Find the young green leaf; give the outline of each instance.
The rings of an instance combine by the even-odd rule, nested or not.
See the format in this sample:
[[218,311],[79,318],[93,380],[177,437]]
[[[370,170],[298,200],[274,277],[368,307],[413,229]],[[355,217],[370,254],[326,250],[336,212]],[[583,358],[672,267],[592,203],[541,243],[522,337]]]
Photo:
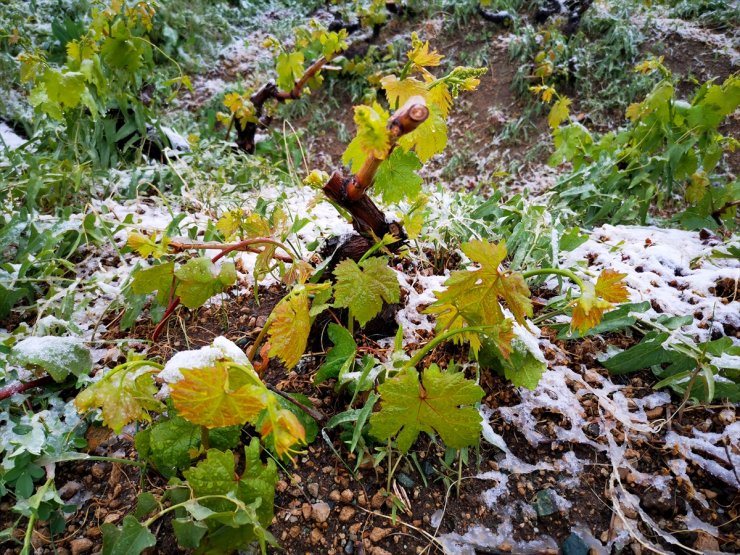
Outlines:
[[331,378],[337,378],[345,367],[348,368],[354,361],[357,351],[357,345],[353,337],[345,327],[332,323],[328,326],[328,335],[334,346],[327,354],[325,362],[318,370],[314,379],[314,384],[318,385]]
[[414,152],[404,152],[403,149],[398,148],[393,150],[390,156],[380,164],[375,176],[374,185],[387,203],[398,202],[406,198],[413,200],[421,192],[422,179],[416,172],[423,166]]
[[561,123],[569,118],[570,114],[569,107],[571,103],[570,99],[566,97],[561,97],[553,104],[548,117],[548,124],[554,129],[558,128]]
[[156,545],[156,537],[132,515],[126,515],[123,520],[123,526],[119,528],[110,523],[104,523],[101,527],[103,538],[103,555],[138,555],[148,548]]
[[197,257],[189,260],[175,272],[178,281],[176,292],[184,306],[193,309],[201,306],[213,296],[224,291],[226,287],[233,285],[236,281],[236,270],[233,262],[227,261],[222,264],[220,270],[216,266],[208,257]]
[[176,475],[178,471],[190,466],[192,457],[200,445],[201,437],[201,428],[189,422],[177,414],[158,422],[149,428],[140,432],[136,436],[137,449],[142,457],[140,443],[146,442],[144,449],[146,457],[164,477],[169,477]]
[[362,166],[368,156],[373,156],[379,159],[386,159],[390,145],[390,135],[386,127],[389,114],[375,102],[372,107],[368,106],[354,106],[354,120],[357,125],[357,135],[349,144],[342,158],[344,164],[350,165],[352,172],[356,173]]
[[462,448],[477,444],[482,427],[480,413],[473,405],[482,399],[485,391],[472,381],[465,379],[462,373],[444,373],[434,364],[425,369],[421,384],[416,369],[408,369],[377,387],[381,397],[381,409],[370,417],[370,434],[382,441],[395,436],[398,449],[404,454],[409,450],[421,432],[439,434],[447,447]]
[[304,56],[303,52],[298,51],[287,53],[285,52],[278,55],[276,62],[276,70],[278,74],[277,84],[280,89],[284,91],[290,91],[294,88],[295,84],[304,74]]
[[143,269],[138,269],[132,275],[132,291],[139,296],[157,291],[156,301],[161,305],[166,305],[171,295],[175,266],[174,262],[170,262]]
[[431,105],[429,117],[418,128],[412,132],[403,136],[398,140],[398,144],[408,151],[413,148],[421,162],[426,162],[434,155],[442,152],[446,146],[447,142],[448,134],[447,124],[441,111],[436,105]]
[[335,306],[349,308],[352,314],[363,326],[380,312],[384,303],[395,303],[399,301],[400,295],[400,289],[395,272],[387,266],[389,260],[385,257],[368,258],[359,265],[349,258],[338,264],[334,272],[336,280],[335,291]]

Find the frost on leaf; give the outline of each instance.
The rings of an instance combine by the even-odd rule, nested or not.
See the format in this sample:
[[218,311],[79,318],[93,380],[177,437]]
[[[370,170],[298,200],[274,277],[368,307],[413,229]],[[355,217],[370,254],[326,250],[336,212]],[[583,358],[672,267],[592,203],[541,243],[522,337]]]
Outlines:
[[218,361],[211,367],[182,370],[183,379],[171,385],[171,397],[179,413],[190,422],[210,428],[215,428],[243,424],[254,420],[266,404],[264,387],[257,386],[258,377],[247,372],[246,367]]
[[9,359],[11,363],[26,367],[31,369],[45,371],[57,382],[64,381],[70,373],[77,376],[89,373],[92,367],[92,360],[89,350],[83,346],[79,339],[72,337],[66,337],[44,336],[45,337],[29,337],[21,341],[12,348]]
[[291,369],[297,365],[306,348],[311,325],[311,321],[309,313],[309,290],[299,285],[299,291],[291,293],[278,303],[271,315],[272,322],[269,328],[270,343],[271,347],[269,353],[271,357],[278,356],[284,363],[287,368]]
[[461,448],[477,444],[482,427],[480,414],[473,405],[481,400],[484,394],[484,390],[460,373],[442,373],[437,365],[432,365],[424,371],[423,384],[419,380],[419,373],[414,369],[407,369],[378,387],[381,398],[381,410],[370,417],[370,434],[382,441],[395,436],[398,449],[405,454],[409,450],[421,431],[430,434],[437,433],[448,447]]
[[386,257],[368,258],[359,265],[352,260],[347,259],[338,264],[334,272],[336,278],[335,295],[335,306],[349,308],[352,314],[363,326],[378,314],[382,308],[383,302],[394,303],[398,302],[400,297],[400,289],[395,272],[387,266],[388,261]]
[[96,408],[101,408],[103,423],[119,434],[126,424],[136,421],[150,421],[149,411],[161,412],[164,408],[162,404],[154,398],[157,388],[150,372],[145,368],[132,371],[113,371],[78,394],[75,400],[75,405],[80,413]]
[[224,262],[219,270],[210,259],[204,257],[197,257],[189,260],[175,272],[178,282],[176,292],[184,306],[192,309],[200,307],[211,297],[224,291],[226,287],[233,285],[236,281],[236,271],[233,262]]

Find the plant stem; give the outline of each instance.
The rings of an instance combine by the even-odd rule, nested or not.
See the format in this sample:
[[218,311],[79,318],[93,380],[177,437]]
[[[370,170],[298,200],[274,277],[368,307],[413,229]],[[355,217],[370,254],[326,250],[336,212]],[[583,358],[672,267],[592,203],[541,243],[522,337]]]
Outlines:
[[204,426],[201,426],[201,445],[206,452],[210,449],[210,445],[209,432],[208,428]]
[[458,477],[456,485],[456,490],[457,496],[459,499],[460,495],[460,489],[462,477],[462,462],[463,458],[462,454],[462,450],[458,450]]
[[265,384],[268,389],[287,400],[305,412],[320,424],[323,424],[326,420],[326,416],[314,409],[305,405],[293,397],[289,394],[277,389],[272,384]]
[[522,273],[522,277],[525,279],[539,275],[558,275],[566,277],[575,283],[582,291],[584,287],[584,283],[582,279],[569,270],[554,268],[543,268],[541,269],[533,270]]
[[36,512],[34,510],[29,517],[25,535],[22,549],[19,555],[29,555],[30,553],[33,530],[37,516]]
[[488,331],[497,327],[498,326],[484,325],[482,326],[470,326],[451,330],[437,336],[425,345],[410,358],[403,367],[402,369],[412,368],[419,364],[423,358],[439,344],[456,335],[467,333],[476,333],[483,334]]
[[263,341],[272,323],[272,315],[274,312],[268,318],[263,326],[254,342],[250,348],[247,356],[250,362],[253,362],[257,354],[259,347]]

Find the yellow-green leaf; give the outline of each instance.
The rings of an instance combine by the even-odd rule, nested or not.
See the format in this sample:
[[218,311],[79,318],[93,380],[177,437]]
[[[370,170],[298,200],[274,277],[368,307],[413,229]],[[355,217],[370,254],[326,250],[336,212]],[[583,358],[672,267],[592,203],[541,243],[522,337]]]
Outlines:
[[441,372],[435,363],[425,370],[421,384],[416,369],[407,369],[379,386],[381,409],[370,417],[370,434],[382,441],[396,436],[397,448],[403,453],[408,452],[420,433],[438,434],[446,446],[459,449],[477,444],[481,430],[481,416],[473,405],[482,399],[484,392],[475,382],[466,379],[462,373]]
[[295,290],[280,301],[273,311],[270,317],[272,321],[269,328],[269,332],[271,348],[269,353],[271,357],[278,356],[284,363],[287,368],[291,369],[297,365],[305,351],[311,326],[309,311],[309,298],[308,290],[302,286],[297,286]]

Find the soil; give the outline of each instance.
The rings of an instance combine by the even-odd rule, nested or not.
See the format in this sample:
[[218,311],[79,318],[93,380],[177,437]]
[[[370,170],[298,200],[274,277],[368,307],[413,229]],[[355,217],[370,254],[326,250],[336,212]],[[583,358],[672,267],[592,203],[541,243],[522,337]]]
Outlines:
[[[537,413],[537,430],[550,439],[533,448],[519,429],[499,417],[490,423],[518,459],[530,464],[558,461],[568,450],[592,462],[572,485],[564,472],[545,470],[511,476],[495,507],[487,507],[480,494],[493,484],[475,478],[479,473],[498,470],[503,452],[485,442],[469,452],[469,462],[460,472],[446,463],[442,445],[425,438],[417,443],[415,462],[409,457],[396,471],[391,490],[407,502],[394,508],[387,491],[386,464],[374,467],[369,457],[360,462],[343,445],[335,429],[326,433],[331,446],[319,436],[294,466],[281,470],[275,502],[275,518],[270,529],[286,554],[319,553],[335,554],[442,553],[435,537],[452,531],[462,535],[476,524],[496,531],[508,509],[513,527],[512,541],[482,552],[511,553],[513,542],[528,541],[548,534],[559,547],[577,529],[588,528],[595,538],[605,542],[619,531],[607,491],[612,465],[605,454],[589,446],[560,441],[553,432],[556,426],[572,425],[558,412]],[[37,528],[32,539],[37,554],[99,553],[102,549],[101,525],[106,522],[119,523],[133,507],[138,493],[163,489],[165,481],[153,471],[143,476],[137,467],[100,462],[77,462],[58,465],[56,484],[63,498],[77,506],[63,537],[50,538],[48,528]],[[280,286],[259,291],[259,303],[252,292],[229,296],[221,306],[177,312],[160,340],[149,348],[149,357],[166,360],[176,352],[208,345],[221,334],[243,348],[254,340],[283,292]],[[457,45],[471,52],[490,44],[490,70],[464,109],[455,113],[450,135],[450,152],[483,153],[503,124],[494,112],[498,109],[514,117],[523,110],[522,102],[510,90],[515,67],[495,40],[465,42],[451,35],[441,35],[439,48],[445,53]],[[686,531],[685,515],[688,505],[700,519],[719,529],[716,550],[740,552],[740,496],[728,485],[691,463],[687,470],[693,485],[707,497],[708,509],[693,501],[686,483],[673,479],[674,493],[667,502],[625,477],[626,489],[642,498],[642,507],[664,530]],[[706,432],[720,432],[726,423],[720,416],[727,406],[691,406],[675,417],[681,400],[674,397],[673,402],[657,411],[649,411],[650,422],[669,421],[668,426],[629,445],[637,470],[657,475],[671,475],[666,462],[677,455],[664,448],[666,431],[688,432],[695,427]],[[347,408],[347,397],[335,394],[332,381],[314,388],[313,377],[324,356],[319,343],[296,370],[288,372],[273,360],[263,371],[263,380],[281,391],[304,393],[327,419]],[[595,356],[608,344],[625,348],[637,341],[632,336],[612,335],[576,341],[557,341],[555,330],[542,330],[555,347],[545,354],[551,364],[561,364],[585,374],[586,368],[606,377]],[[685,43],[668,51],[667,64],[683,74],[725,76],[730,70],[698,43]],[[87,432],[89,454],[137,459],[131,435],[117,436],[105,428],[93,427]],[[480,380],[486,392],[485,402],[492,410],[520,402],[519,390],[497,374],[485,371]],[[343,146],[330,133],[313,136],[304,144],[310,156],[321,152],[327,168],[339,167]],[[649,371],[611,378],[624,387],[622,394],[638,399],[652,393],[657,379]],[[488,156],[481,166],[465,165],[456,170],[455,186],[474,187],[481,173],[498,172],[501,160]],[[588,424],[583,428],[596,442],[605,443],[597,401],[587,394],[581,401]],[[571,507],[540,517],[532,507],[540,491],[553,490],[569,502]],[[103,338],[149,338],[154,327],[144,313],[133,329],[122,331],[113,324]],[[178,553],[169,523],[165,520],[152,529],[159,541],[154,553]],[[346,93],[333,97],[343,108],[332,116],[352,129],[352,100]],[[457,347],[437,349],[429,358],[444,366],[466,355]],[[702,551],[707,538],[695,531],[680,533],[681,542]],[[506,145],[509,159],[521,158],[536,138],[524,144]],[[502,34],[507,32],[473,21],[466,32]],[[13,525],[8,503],[0,504],[0,529]],[[645,553],[637,541],[622,549],[624,555]],[[366,337],[359,346],[366,351],[379,351],[377,343]],[[651,542],[666,545],[653,531],[643,527],[642,532]],[[736,135],[740,124],[735,117],[727,126],[727,133]],[[537,133],[547,133],[544,116],[535,122]],[[9,555],[20,552],[17,547],[5,546],[0,552]],[[381,34],[380,42],[398,30],[390,27]],[[307,123],[308,117],[291,123],[298,127]],[[538,553],[558,553],[554,546]],[[443,169],[433,162],[430,172]],[[389,327],[385,336],[392,336],[395,330]],[[314,99],[323,102],[322,91]],[[731,165],[737,170],[737,155]]]

